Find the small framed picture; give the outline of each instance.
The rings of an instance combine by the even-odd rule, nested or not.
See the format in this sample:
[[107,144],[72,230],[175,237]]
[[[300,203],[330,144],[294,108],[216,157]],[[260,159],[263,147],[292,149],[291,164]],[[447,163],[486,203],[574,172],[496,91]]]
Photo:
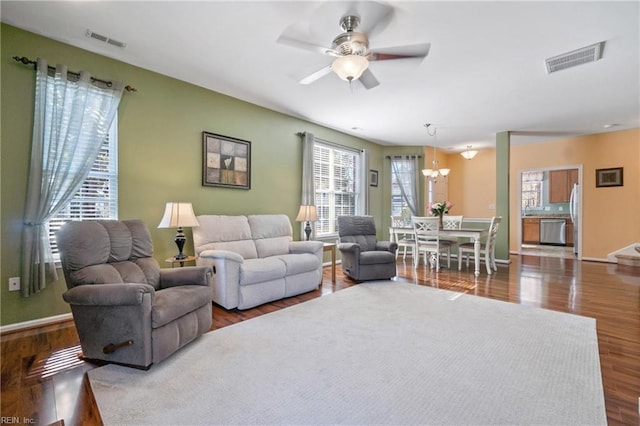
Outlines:
[[251,177],[251,142],[221,135],[210,133],[205,131],[203,134],[203,167],[202,182],[203,186],[212,186],[245,189],[250,189]]
[[370,170],[370,186],[374,187],[378,187],[378,171],[376,170]]
[[604,187],[623,186],[623,167],[618,168],[596,169],[596,187]]

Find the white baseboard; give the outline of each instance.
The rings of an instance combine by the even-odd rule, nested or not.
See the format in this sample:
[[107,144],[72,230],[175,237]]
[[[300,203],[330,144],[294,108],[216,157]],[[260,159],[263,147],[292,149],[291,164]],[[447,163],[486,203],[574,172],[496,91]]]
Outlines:
[[70,313],[48,317],[17,323],[11,324],[4,326],[0,326],[0,334],[31,328],[38,327],[55,323],[65,321],[72,320],[72,314]]

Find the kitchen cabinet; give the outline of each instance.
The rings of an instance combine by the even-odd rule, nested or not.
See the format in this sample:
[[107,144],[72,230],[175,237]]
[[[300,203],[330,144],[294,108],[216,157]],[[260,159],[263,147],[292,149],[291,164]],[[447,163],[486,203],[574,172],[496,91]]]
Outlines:
[[540,218],[522,218],[522,242],[532,244],[540,244]]
[[573,186],[578,183],[578,169],[566,169],[562,170],[553,170],[549,171],[549,203],[567,203],[570,201],[570,197]]
[[572,221],[569,218],[567,221],[566,219],[565,234],[565,238],[567,246],[572,247],[574,244],[574,239],[573,241],[574,235],[573,236],[574,228]]

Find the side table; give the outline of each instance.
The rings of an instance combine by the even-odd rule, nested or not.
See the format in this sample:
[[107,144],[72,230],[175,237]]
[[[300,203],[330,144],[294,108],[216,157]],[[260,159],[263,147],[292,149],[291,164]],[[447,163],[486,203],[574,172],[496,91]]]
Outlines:
[[166,261],[164,262],[171,263],[171,267],[173,268],[176,263],[179,263],[180,267],[183,267],[185,262],[192,262],[196,260],[196,256],[187,256],[186,258],[182,259],[175,259],[174,257],[170,257],[164,260]]
[[336,244],[334,243],[324,243],[323,252],[331,251],[331,273],[332,283],[336,283]]

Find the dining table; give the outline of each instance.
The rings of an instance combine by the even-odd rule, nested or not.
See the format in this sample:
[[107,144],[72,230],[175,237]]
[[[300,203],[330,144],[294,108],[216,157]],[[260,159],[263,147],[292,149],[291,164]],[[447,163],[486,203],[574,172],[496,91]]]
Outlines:
[[[475,276],[480,276],[480,265],[481,243],[482,238],[488,236],[489,232],[489,227],[485,228],[469,228],[447,229],[442,229],[437,232],[440,237],[469,238],[474,242],[474,258]],[[413,227],[406,226],[408,227],[389,227],[391,242],[396,241],[398,235],[414,234]],[[491,273],[491,269],[489,265],[490,260],[487,255],[485,260],[487,263],[487,270],[490,275]],[[457,261],[462,261],[459,257]]]

